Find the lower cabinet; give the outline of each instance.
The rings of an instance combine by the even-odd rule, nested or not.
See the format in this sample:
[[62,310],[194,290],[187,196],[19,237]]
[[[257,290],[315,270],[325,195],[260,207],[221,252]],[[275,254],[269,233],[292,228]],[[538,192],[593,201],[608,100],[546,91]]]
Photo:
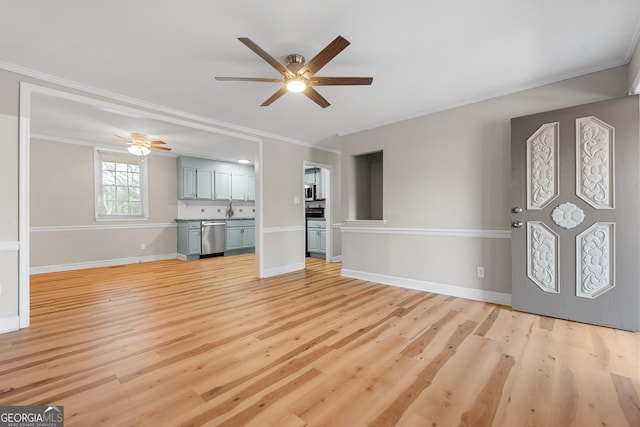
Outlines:
[[307,249],[311,256],[315,255],[324,258],[326,251],[326,232],[325,221],[317,220],[308,220],[307,225]]
[[178,253],[188,259],[197,259],[200,257],[201,249],[201,221],[178,221],[177,227],[178,231],[177,241],[178,245]]
[[253,252],[255,248],[255,220],[226,220],[226,251],[234,251]]
[[[226,240],[225,255],[231,255],[243,253],[251,253],[255,251],[255,220],[252,219],[248,220],[226,220]],[[201,254],[201,221],[191,221],[179,220],[177,223],[177,239],[178,253],[181,259],[189,259],[187,260],[199,259]]]

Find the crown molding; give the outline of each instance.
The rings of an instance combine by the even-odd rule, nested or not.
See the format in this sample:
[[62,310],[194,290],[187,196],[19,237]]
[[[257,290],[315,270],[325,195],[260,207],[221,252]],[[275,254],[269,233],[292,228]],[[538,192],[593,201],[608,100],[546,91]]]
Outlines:
[[473,97],[467,98],[458,102],[447,104],[414,114],[403,116],[386,121],[374,123],[358,128],[337,133],[341,137],[350,135],[417,118],[460,107],[496,98],[513,94],[570,79],[628,64],[629,60],[626,54],[622,60],[615,61],[607,64],[557,76],[550,78],[538,80],[525,84],[520,85],[508,90],[489,92]]
[[[216,128],[214,131],[236,137],[260,142],[260,138],[268,138],[329,152],[340,153],[334,150],[317,146],[312,143],[239,125],[216,120],[210,118],[189,113],[123,95],[48,74],[6,62],[0,60],[0,69],[34,78],[45,82],[80,91],[91,95],[103,97],[108,100],[115,101],[161,114],[204,124]],[[144,115],[148,116],[149,111],[140,111]],[[190,124],[196,127],[197,123]],[[242,134],[235,133],[240,131]]]

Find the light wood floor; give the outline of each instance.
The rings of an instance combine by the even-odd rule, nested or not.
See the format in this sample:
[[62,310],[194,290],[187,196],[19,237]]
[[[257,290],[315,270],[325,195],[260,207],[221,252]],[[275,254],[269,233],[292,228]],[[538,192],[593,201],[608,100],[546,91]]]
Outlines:
[[0,336],[0,405],[64,405],[67,426],[127,425],[324,426],[640,426],[640,334],[558,320],[513,311],[506,307],[386,286],[339,276],[340,265],[309,259],[307,270],[264,280],[255,279],[253,254],[188,262],[175,260],[32,276],[32,327]]

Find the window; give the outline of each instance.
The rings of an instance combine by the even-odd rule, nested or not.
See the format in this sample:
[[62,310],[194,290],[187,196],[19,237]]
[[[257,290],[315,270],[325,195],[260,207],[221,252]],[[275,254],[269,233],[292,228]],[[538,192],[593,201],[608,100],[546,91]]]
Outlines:
[[147,174],[146,158],[132,155],[127,153],[106,151],[96,149],[95,154],[95,182],[96,204],[96,219],[148,219]]

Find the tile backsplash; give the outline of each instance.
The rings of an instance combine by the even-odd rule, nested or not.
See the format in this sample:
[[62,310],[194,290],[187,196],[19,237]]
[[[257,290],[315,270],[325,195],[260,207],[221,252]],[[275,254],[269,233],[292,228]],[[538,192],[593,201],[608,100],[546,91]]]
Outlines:
[[[226,211],[230,202],[198,200],[178,200],[178,219],[224,219]],[[247,218],[255,218],[255,204],[252,202],[247,202],[237,201],[232,203],[233,214],[232,218],[236,219]]]

